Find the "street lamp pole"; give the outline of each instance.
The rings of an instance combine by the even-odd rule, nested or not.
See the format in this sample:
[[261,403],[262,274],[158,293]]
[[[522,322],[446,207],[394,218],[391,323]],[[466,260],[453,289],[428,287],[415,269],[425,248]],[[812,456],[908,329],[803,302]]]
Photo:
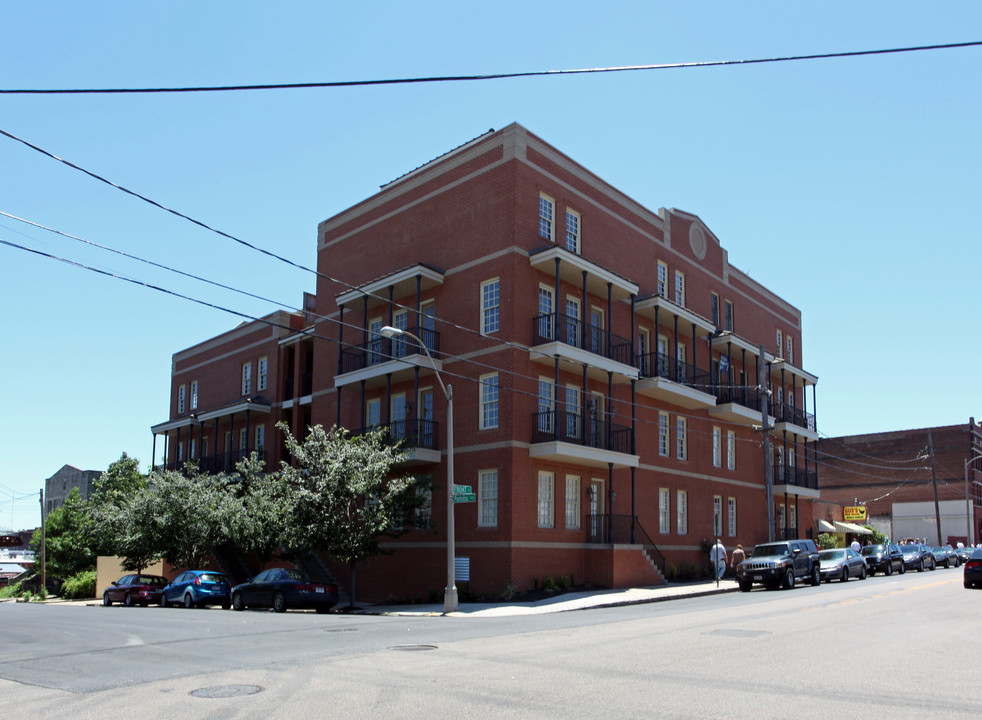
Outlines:
[[972,510],[973,506],[972,496],[969,492],[969,466],[977,460],[982,459],[982,454],[965,460],[964,467],[966,503],[967,537],[969,546],[973,546],[975,542],[974,533],[974,519]]
[[458,611],[458,594],[455,582],[455,535],[454,502],[453,408],[453,394],[452,385],[446,385],[426,344],[417,336],[409,331],[385,325],[379,332],[386,338],[405,336],[413,339],[423,350],[432,365],[434,372],[447,401],[447,545],[447,583],[444,600],[444,614]]

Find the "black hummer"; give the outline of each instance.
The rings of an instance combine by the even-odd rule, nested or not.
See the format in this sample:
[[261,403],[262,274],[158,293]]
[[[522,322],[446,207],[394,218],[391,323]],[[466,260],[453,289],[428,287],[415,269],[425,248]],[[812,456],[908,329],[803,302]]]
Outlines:
[[736,576],[740,589],[748,593],[756,582],[774,588],[781,586],[787,589],[793,588],[796,578],[807,578],[812,585],[816,586],[820,585],[820,572],[817,547],[812,540],[805,539],[773,542],[757,545],[750,556],[736,567]]

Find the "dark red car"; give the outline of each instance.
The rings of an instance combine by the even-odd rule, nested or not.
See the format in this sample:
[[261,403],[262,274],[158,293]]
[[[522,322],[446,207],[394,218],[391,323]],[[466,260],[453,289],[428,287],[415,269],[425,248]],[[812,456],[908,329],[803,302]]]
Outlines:
[[163,589],[169,583],[164,577],[144,574],[132,574],[124,576],[103,591],[103,606],[110,606],[115,602],[119,602],[127,606],[140,605],[147,606],[152,603],[159,603]]

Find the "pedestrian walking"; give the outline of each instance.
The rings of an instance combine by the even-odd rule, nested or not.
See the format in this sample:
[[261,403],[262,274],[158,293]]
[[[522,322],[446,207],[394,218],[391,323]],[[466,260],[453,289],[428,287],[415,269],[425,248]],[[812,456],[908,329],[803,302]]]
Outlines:
[[710,551],[710,559],[714,567],[717,579],[721,578],[727,563],[727,554],[725,548],[718,538],[715,544]]
[[746,558],[746,554],[741,544],[738,543],[731,555],[730,562],[730,566],[735,570]]

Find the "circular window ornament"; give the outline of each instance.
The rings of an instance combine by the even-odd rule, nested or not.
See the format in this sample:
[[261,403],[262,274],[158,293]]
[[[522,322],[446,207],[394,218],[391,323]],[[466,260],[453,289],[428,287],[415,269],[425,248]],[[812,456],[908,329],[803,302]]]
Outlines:
[[689,236],[690,246],[695,256],[701,260],[705,258],[707,249],[707,242],[704,230],[700,225],[694,223],[690,228]]

